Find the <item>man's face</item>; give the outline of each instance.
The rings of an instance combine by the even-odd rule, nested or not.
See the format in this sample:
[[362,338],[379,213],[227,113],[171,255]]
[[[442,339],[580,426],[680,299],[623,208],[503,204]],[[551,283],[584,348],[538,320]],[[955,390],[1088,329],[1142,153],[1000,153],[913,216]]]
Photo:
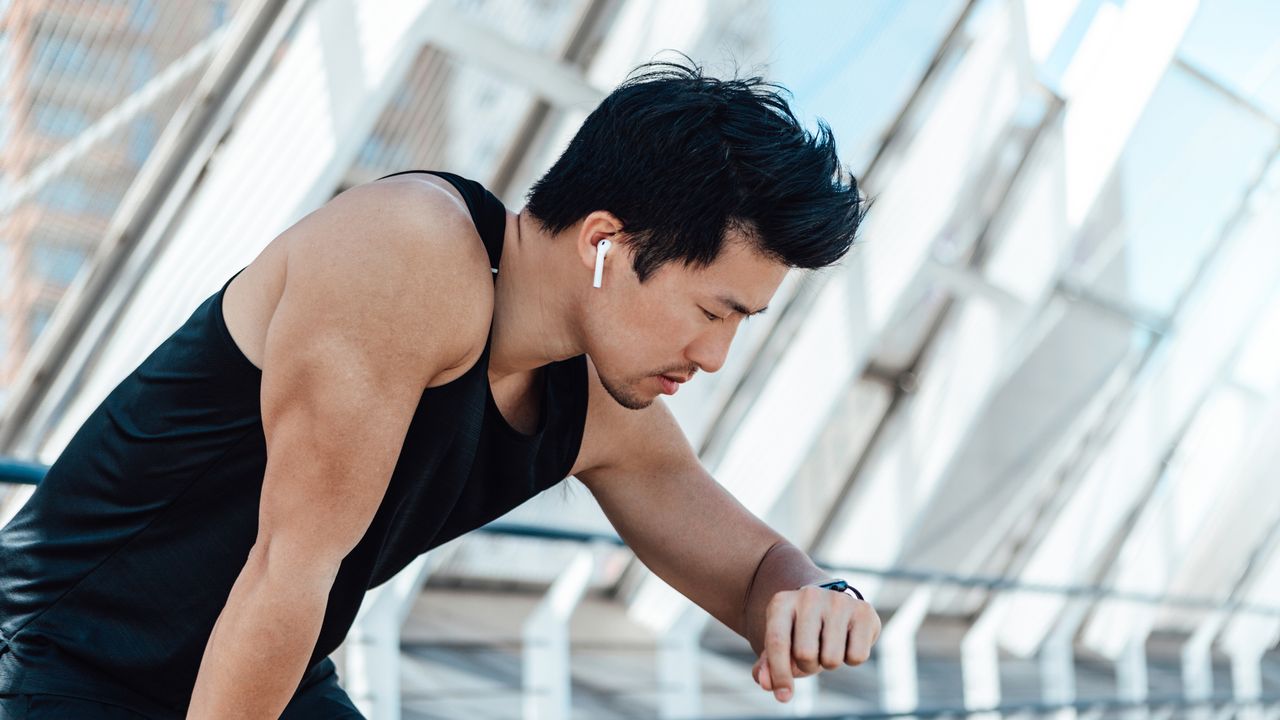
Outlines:
[[761,255],[736,234],[731,232],[717,259],[707,268],[688,268],[678,261],[664,264],[642,284],[632,269],[632,251],[625,238],[608,251],[605,279],[600,289],[591,289],[585,318],[588,350],[604,387],[619,404],[631,409],[645,409],[658,395],[674,393],[679,381],[687,380],[697,371],[715,372],[722,366],[739,324],[746,318],[742,311],[753,313],[763,310],[787,273],[787,265]]

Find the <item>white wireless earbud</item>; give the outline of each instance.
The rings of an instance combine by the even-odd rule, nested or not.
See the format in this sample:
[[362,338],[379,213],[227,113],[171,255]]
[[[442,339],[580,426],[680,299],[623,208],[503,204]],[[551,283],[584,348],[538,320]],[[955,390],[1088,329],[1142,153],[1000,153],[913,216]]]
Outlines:
[[605,256],[612,244],[610,240],[606,239],[601,239],[597,246],[597,253],[594,274],[593,286],[601,289]]

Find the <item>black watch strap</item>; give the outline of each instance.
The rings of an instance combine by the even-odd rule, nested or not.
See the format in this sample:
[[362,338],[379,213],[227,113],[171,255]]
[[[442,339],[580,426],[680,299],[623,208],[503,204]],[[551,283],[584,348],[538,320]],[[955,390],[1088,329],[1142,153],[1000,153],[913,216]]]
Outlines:
[[838,579],[825,583],[819,584],[818,587],[839,592],[851,591],[859,600],[865,600],[862,594],[854,587],[842,579]]

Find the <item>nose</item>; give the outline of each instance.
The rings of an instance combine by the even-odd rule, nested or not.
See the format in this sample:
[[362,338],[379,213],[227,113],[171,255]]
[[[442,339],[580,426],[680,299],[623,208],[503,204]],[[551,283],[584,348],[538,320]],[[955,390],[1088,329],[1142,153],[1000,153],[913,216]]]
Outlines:
[[713,373],[717,371],[723,366],[732,341],[736,333],[736,323],[726,323],[726,326],[700,335],[687,349],[686,356],[702,370],[709,373]]

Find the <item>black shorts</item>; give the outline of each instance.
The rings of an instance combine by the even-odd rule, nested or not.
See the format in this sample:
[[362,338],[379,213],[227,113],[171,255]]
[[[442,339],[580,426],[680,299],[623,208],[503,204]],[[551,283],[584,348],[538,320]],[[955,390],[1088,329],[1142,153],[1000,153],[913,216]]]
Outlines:
[[[0,720],[153,720],[147,716],[127,708],[76,698],[54,695],[0,694]],[[366,720],[338,683],[335,665],[330,659],[326,658],[310,668],[304,677],[299,689],[280,716],[281,720]]]

